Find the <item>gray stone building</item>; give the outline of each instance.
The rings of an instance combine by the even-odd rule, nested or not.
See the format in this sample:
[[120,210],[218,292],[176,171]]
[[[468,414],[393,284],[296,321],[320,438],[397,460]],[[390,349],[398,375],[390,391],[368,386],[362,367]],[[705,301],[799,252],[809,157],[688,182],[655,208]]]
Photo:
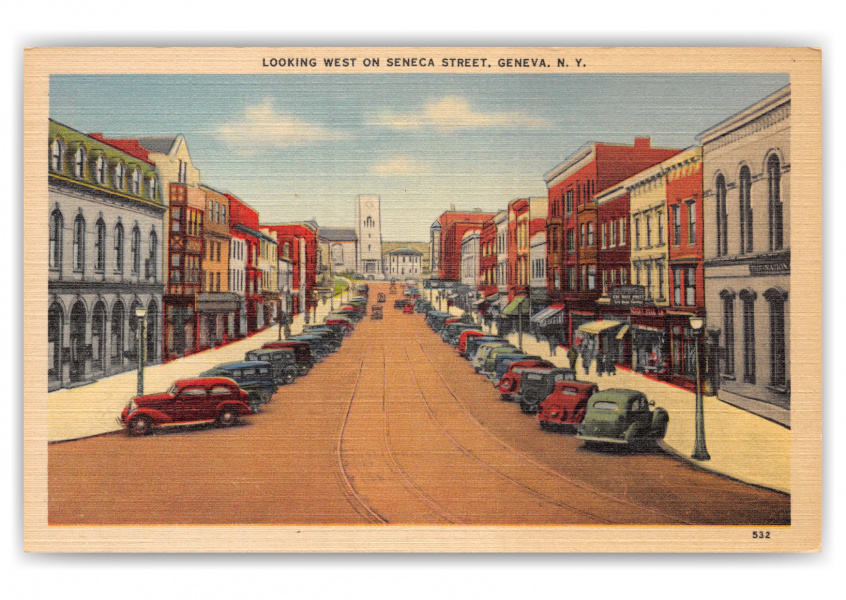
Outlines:
[[136,309],[146,309],[146,363],[160,362],[162,300],[164,283],[163,262],[163,227],[165,210],[156,168],[143,149],[129,145],[123,150],[51,120],[49,124],[49,162],[48,185],[49,208],[48,347],[48,390],[75,386],[137,367],[139,326]]
[[719,379],[712,382],[719,386],[718,396],[722,400],[788,426],[790,422],[790,111],[790,87],[787,86],[700,134],[703,147],[704,247],[705,302],[710,340],[718,349]]

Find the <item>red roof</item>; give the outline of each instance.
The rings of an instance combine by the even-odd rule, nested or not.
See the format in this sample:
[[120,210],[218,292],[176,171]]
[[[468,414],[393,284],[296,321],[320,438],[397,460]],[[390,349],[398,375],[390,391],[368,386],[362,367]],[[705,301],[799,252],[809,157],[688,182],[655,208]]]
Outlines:
[[123,152],[150,164],[155,166],[155,162],[149,159],[149,152],[141,146],[137,139],[110,139],[106,138],[100,133],[89,133],[88,136],[122,151]]

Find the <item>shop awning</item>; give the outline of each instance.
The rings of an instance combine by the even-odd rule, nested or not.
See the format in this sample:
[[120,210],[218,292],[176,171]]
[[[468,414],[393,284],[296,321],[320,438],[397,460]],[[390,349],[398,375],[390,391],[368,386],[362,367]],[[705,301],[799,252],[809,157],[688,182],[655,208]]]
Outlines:
[[599,321],[595,321],[589,322],[579,327],[578,331],[585,334],[598,334],[602,332],[621,325],[620,321],[601,320]]
[[526,299],[526,296],[517,296],[512,301],[502,312],[503,316],[510,316],[514,314],[521,307],[523,303]]
[[542,327],[551,324],[558,324],[559,319],[556,318],[564,308],[564,304],[554,304],[540,311],[531,317],[531,322],[536,324]]
[[621,330],[617,333],[616,338],[617,340],[621,340],[629,330],[629,325],[627,324],[620,329]]
[[225,313],[236,312],[240,310],[240,298],[236,293],[202,293],[197,296],[196,308],[198,312],[215,313]]
[[474,303],[477,307],[483,304],[490,304],[497,300],[497,299],[499,295],[497,294],[493,294],[491,295],[486,297],[479,300]]

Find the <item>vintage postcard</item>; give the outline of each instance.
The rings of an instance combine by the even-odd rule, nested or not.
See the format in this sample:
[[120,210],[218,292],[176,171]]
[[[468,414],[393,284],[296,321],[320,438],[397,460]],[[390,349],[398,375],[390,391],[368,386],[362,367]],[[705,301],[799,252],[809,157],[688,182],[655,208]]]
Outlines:
[[37,552],[324,552],[818,552],[821,533],[821,53],[803,48],[36,48],[25,50],[24,345],[25,549]]

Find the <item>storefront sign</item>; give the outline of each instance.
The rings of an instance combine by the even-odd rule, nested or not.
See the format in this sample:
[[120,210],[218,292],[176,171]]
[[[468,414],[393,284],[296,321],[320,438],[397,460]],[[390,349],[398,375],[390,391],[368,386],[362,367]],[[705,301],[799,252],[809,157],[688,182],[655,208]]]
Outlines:
[[610,296],[611,304],[615,305],[634,306],[643,305],[646,301],[646,293],[645,286],[633,285],[623,285],[613,288],[610,292]]
[[661,317],[666,316],[666,309],[655,308],[639,307],[634,307],[630,310],[632,315],[645,316],[654,316]]
[[788,260],[781,260],[777,262],[754,264],[750,264],[749,267],[751,276],[762,276],[788,274],[790,273],[790,265]]

